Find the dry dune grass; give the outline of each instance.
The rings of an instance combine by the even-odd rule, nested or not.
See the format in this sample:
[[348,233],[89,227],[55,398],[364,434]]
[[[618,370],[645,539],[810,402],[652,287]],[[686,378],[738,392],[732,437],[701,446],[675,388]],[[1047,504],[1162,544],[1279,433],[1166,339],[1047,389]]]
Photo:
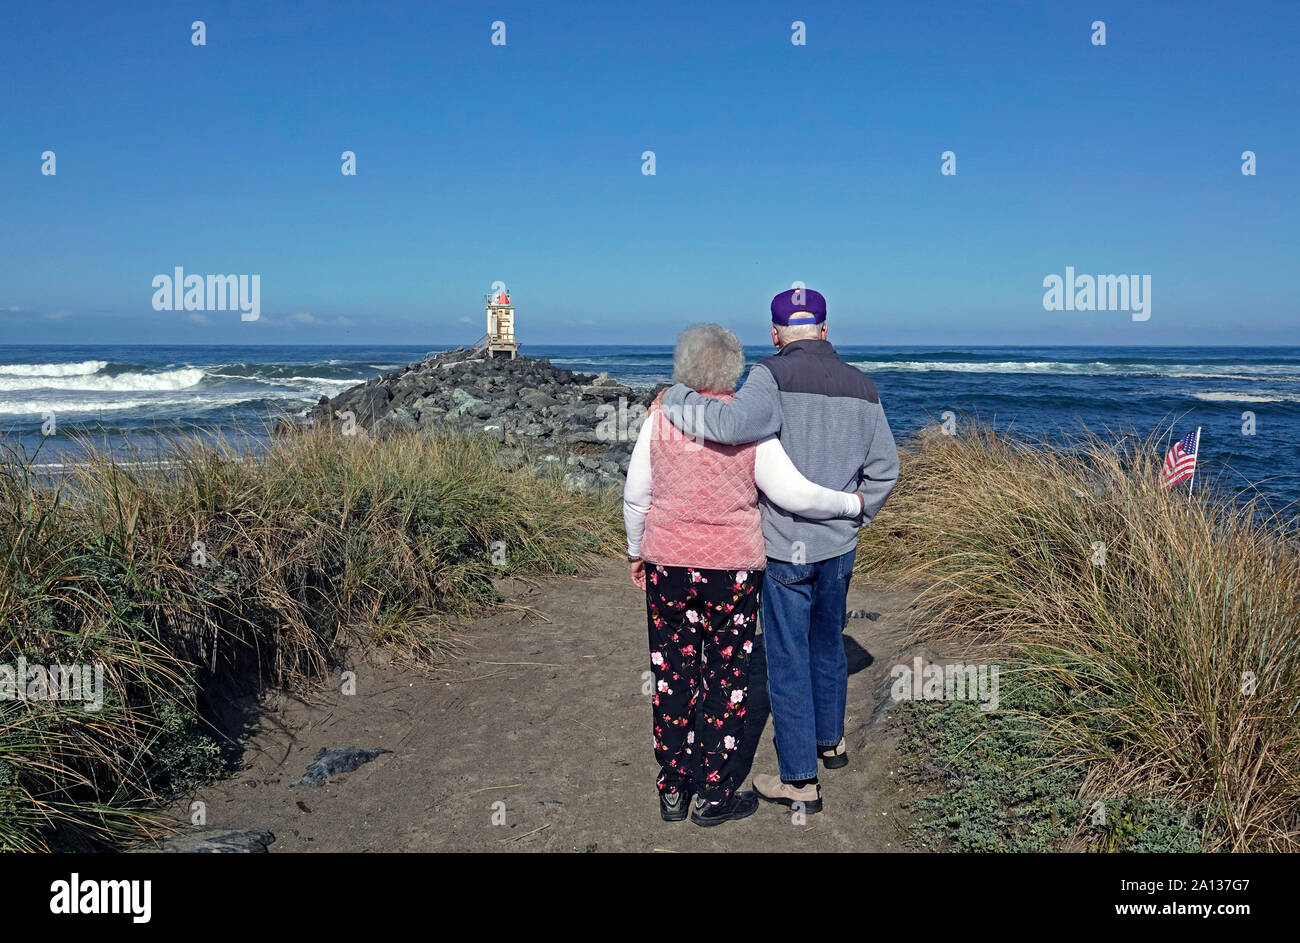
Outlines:
[[[198,693],[214,679],[236,675],[290,688],[321,677],[351,649],[381,646],[399,661],[423,666],[445,655],[449,622],[475,614],[494,602],[493,577],[582,572],[598,554],[618,549],[618,518],[614,498],[568,495],[556,479],[499,469],[490,441],[409,437],[382,441],[320,429],[278,438],[260,457],[232,444],[176,440],[169,465],[144,469],[91,451],[53,488],[36,480],[26,461],[0,461],[0,664],[97,665],[104,669],[104,707],[94,712],[60,699],[0,700],[0,850],[90,846],[148,825],[142,810],[204,758],[193,715]],[[504,569],[491,559],[494,544],[505,559]]]
[[1185,485],[1168,493],[1156,486],[1163,448],[1153,440],[1089,438],[1074,456],[1003,437],[976,425],[960,437],[928,435],[904,451],[900,486],[873,526],[864,531],[860,567],[876,577],[924,587],[920,634],[982,640],[1026,660],[1032,680],[1060,698],[1067,708],[1051,725],[1048,746],[1057,763],[1080,764],[1087,772],[1083,797],[1157,793],[1203,810],[1205,846],[1233,850],[1295,850],[1300,841],[1300,762],[1300,554],[1287,522],[1252,503],[1234,503],[1199,487],[1189,502]]
[[[472,440],[346,437],[324,430],[279,438],[260,458],[232,445],[177,440],[171,465],[146,471],[93,453],[55,488],[40,485],[23,462],[0,461],[0,663],[95,664],[104,668],[104,709],[94,713],[58,700],[0,700],[0,849],[86,848],[148,827],[148,806],[204,758],[194,738],[194,703],[212,680],[233,674],[291,687],[322,677],[349,650],[379,646],[410,664],[427,664],[447,653],[449,624],[494,602],[492,546],[501,540],[511,576],[583,572],[595,555],[621,550],[616,496],[567,495],[557,480],[498,469],[493,443]],[[1094,439],[1070,458],[975,427],[959,438],[929,435],[904,451],[901,485],[862,540],[859,567],[874,578],[923,587],[920,632],[979,642],[1012,653],[1061,705],[1046,734],[1053,761],[1086,769],[1086,795],[1157,793],[1201,808],[1206,847],[1296,850],[1300,788],[1299,553],[1279,520],[1210,495],[1161,492],[1155,485],[1161,451],[1152,441]]]

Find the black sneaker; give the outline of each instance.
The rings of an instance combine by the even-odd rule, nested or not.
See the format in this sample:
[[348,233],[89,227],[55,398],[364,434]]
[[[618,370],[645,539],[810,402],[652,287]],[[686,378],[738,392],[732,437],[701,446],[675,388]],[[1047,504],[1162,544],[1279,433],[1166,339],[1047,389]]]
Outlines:
[[689,789],[679,788],[675,790],[660,790],[659,795],[662,819],[667,822],[676,822],[685,820],[688,814],[691,795]]
[[691,820],[696,824],[703,827],[710,827],[751,816],[756,810],[759,802],[753,791],[736,792],[730,797],[713,804],[698,796],[691,814]]

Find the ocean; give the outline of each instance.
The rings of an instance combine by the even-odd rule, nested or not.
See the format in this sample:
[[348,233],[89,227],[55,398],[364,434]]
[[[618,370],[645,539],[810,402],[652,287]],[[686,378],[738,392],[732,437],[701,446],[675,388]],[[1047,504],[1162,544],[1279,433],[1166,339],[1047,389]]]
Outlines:
[[[958,427],[975,416],[1000,428],[1068,444],[1084,425],[1096,432],[1182,435],[1202,426],[1200,478],[1241,496],[1261,492],[1278,511],[1300,499],[1300,347],[1230,348],[970,347],[838,347],[841,357],[874,377],[895,434],[901,437],[954,412]],[[168,432],[197,429],[263,440],[278,417],[300,415],[323,395],[331,396],[373,376],[423,358],[429,347],[366,346],[0,346],[0,443],[33,459],[33,464],[54,469],[86,440],[148,459]],[[633,387],[650,387],[671,378],[671,346],[583,346],[527,345],[521,352],[582,372],[607,372]],[[771,348],[746,349],[751,363],[771,354]],[[55,435],[42,436],[52,412]]]

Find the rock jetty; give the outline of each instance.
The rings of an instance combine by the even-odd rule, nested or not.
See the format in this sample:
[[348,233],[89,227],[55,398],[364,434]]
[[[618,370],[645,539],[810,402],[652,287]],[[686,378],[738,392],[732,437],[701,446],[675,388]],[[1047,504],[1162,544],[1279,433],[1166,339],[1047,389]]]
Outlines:
[[605,373],[594,375],[577,373],[551,364],[548,358],[489,358],[481,351],[459,348],[439,353],[394,372],[383,374],[331,398],[323,397],[306,418],[312,424],[354,423],[356,427],[381,438],[399,432],[486,435],[503,444],[496,460],[510,469],[530,463],[538,474],[563,466],[565,488],[574,491],[622,485],[641,416],[659,390],[631,389]]

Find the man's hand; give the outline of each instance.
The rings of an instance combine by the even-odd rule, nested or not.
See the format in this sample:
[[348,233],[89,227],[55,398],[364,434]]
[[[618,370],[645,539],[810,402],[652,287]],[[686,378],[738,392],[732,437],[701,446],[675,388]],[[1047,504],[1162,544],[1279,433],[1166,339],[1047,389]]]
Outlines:
[[630,563],[630,574],[633,584],[638,588],[644,591],[646,588],[646,580],[645,565],[644,561],[638,560]]

